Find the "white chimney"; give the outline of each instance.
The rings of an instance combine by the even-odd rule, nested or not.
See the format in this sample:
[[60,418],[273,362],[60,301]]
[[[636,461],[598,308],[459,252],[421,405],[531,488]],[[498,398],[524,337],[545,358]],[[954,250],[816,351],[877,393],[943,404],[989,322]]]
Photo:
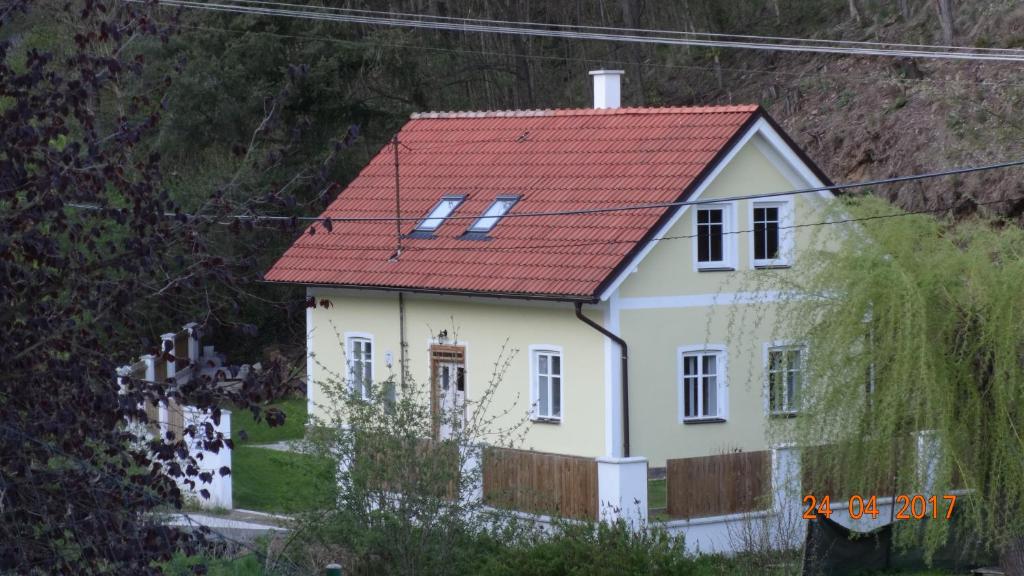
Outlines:
[[595,70],[588,73],[594,78],[594,103],[593,107],[596,109],[609,108],[620,108],[620,77],[624,74],[624,70]]

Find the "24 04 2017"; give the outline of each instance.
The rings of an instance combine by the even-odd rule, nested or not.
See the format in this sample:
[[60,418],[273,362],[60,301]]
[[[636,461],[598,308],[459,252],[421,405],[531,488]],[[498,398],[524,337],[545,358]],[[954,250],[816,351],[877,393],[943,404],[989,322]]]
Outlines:
[[[895,520],[919,520],[927,518],[950,520],[952,517],[957,498],[955,494],[947,494],[940,497],[935,495],[927,496],[919,494],[900,494],[895,497]],[[856,520],[868,515],[872,520],[879,517],[877,498],[874,494],[866,498],[854,493],[848,500],[848,511],[851,518]],[[828,518],[833,514],[830,495],[817,496],[809,494],[803,497],[803,502],[806,508],[803,514],[803,519],[814,519],[819,515]]]

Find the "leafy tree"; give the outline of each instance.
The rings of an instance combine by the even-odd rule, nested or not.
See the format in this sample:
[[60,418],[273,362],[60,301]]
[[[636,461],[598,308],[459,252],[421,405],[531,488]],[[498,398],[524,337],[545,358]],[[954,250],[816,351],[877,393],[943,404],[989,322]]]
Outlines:
[[[204,382],[150,382],[131,380],[119,391],[114,368],[146,344],[154,326],[165,327],[186,318],[201,318],[224,302],[208,301],[203,286],[242,286],[246,280],[244,260],[224,258],[206,239],[224,215],[247,208],[213,194],[199,219],[185,216],[163,186],[159,155],[147,150],[145,139],[160,124],[163,81],[152,83],[145,78],[142,47],[168,40],[174,27],[156,23],[149,5],[125,2],[32,3],[21,0],[0,8],[0,223],[0,321],[6,330],[0,345],[0,509],[0,571],[36,574],[72,573],[151,574],[176,551],[191,551],[202,542],[201,535],[181,533],[158,522],[154,510],[183,506],[178,481],[193,485],[204,478],[181,437],[138,438],[126,424],[129,419],[145,420],[144,404],[170,398],[208,409],[215,421],[225,401],[258,411],[259,402],[280,392],[286,377],[277,365],[233,394],[224,393]],[[207,426],[190,426],[184,434],[213,452],[229,443]],[[70,43],[31,34],[33,26],[48,26],[74,40]],[[155,350],[163,361],[173,360],[169,350]]]
[[[800,335],[807,345],[804,383],[795,434],[804,447],[828,446],[809,461],[815,484],[847,493],[885,489],[880,497],[896,494],[944,495],[958,489],[964,490],[957,504],[956,523],[969,543],[1003,552],[1004,562],[1018,570],[1024,529],[1024,441],[1021,434],[1024,410],[1024,232],[1019,227],[981,218],[957,224],[928,215],[892,215],[899,211],[879,200],[862,200],[842,206],[847,213],[869,218],[833,244],[834,250],[807,251],[796,266],[802,273],[777,287],[801,295],[783,304],[779,334]],[[928,552],[933,552],[950,537],[950,522],[934,521],[897,523],[901,541],[908,546],[921,536]]]

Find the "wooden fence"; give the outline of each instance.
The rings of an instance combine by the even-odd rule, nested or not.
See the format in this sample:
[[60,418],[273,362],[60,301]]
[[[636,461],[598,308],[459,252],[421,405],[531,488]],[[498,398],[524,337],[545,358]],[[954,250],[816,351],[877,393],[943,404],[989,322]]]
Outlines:
[[704,457],[667,460],[667,513],[672,517],[692,518],[722,515],[763,509],[770,505],[771,489],[771,454],[767,451],[733,453]]
[[537,514],[557,515],[569,518],[592,520],[598,520],[598,481],[596,460],[589,458],[511,449],[490,447],[485,450],[483,456],[483,490],[485,502],[493,506]]

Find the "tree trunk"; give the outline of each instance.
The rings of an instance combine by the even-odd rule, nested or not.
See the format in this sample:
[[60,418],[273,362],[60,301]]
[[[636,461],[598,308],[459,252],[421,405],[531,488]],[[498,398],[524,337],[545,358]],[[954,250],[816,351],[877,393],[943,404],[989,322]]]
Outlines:
[[898,0],[897,2],[899,11],[903,20],[905,21],[909,21],[911,17],[910,0]]
[[861,12],[856,0],[849,0],[849,9],[851,18],[858,24],[860,24],[862,20]]
[[943,42],[947,45],[953,45],[955,35],[953,5],[953,0],[934,0],[937,12],[943,32]]
[[1010,540],[1000,553],[1000,566],[1006,576],[1024,576],[1024,537],[1017,537]]

